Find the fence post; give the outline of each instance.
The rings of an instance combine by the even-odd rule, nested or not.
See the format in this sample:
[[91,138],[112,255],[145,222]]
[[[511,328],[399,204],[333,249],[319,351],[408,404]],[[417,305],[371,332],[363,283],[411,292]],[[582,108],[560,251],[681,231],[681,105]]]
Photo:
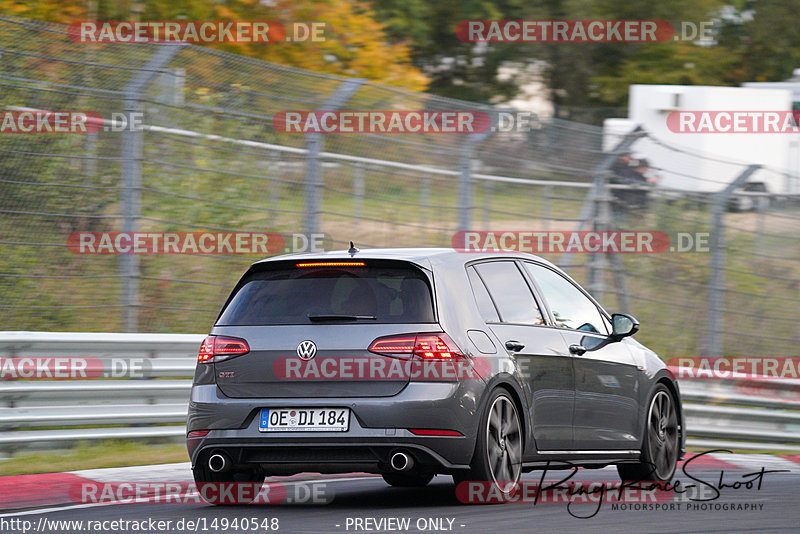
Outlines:
[[[141,215],[141,189],[143,146],[143,132],[130,127],[134,124],[134,114],[143,112],[142,94],[153,77],[171,61],[178,52],[187,45],[181,44],[162,44],[147,62],[132,78],[124,89],[123,109],[128,125],[122,134],[121,147],[121,170],[122,232],[131,233],[138,231],[139,219]],[[138,332],[139,287],[140,265],[139,256],[135,254],[124,254],[119,257],[119,270],[123,280],[122,301],[124,313],[124,329],[128,332]]]
[[[593,184],[585,200],[578,218],[579,220],[578,231],[583,231],[590,220],[598,216],[597,207],[597,199],[601,194],[603,189],[607,189],[607,179],[609,171],[612,166],[617,159],[618,155],[631,147],[638,139],[647,135],[642,126],[638,126],[627,135],[592,169]],[[566,268],[572,265],[572,256],[568,255],[565,260],[559,259],[559,265]]]
[[282,170],[283,164],[283,159],[280,152],[275,151],[269,153],[269,185],[268,185],[270,201],[270,221],[273,226],[278,226],[279,204],[281,200],[281,183],[279,180],[283,178],[283,174]]
[[364,172],[364,168],[362,164],[356,163],[353,168],[354,173],[353,184],[353,208],[354,222],[362,217],[363,209],[363,202],[365,193]]
[[473,151],[476,146],[492,134],[498,119],[496,110],[491,116],[491,124],[485,131],[469,135],[461,146],[459,161],[459,169],[460,171],[458,181],[459,190],[458,201],[458,231],[465,231],[469,230],[472,223],[472,213],[474,209],[473,201],[472,188]]
[[725,210],[732,193],[755,172],[762,166],[756,164],[749,166],[727,186],[712,197],[712,204],[711,267],[711,278],[708,305],[709,322],[708,327],[708,357],[721,357],[723,346],[722,340],[725,274],[725,243],[723,219]]
[[475,143],[473,136],[469,136],[461,147],[459,162],[460,171],[459,178],[458,213],[458,231],[464,231],[468,230],[471,224],[473,206],[471,180],[471,169],[472,151]]
[[542,221],[542,226],[544,231],[549,231],[552,214],[552,204],[551,200],[553,196],[553,186],[549,184],[544,187],[544,201],[543,212],[540,218]]
[[487,232],[490,228],[491,222],[492,202],[494,191],[494,182],[487,180],[483,180],[483,224],[482,228]]
[[[624,313],[631,313],[630,300],[627,289],[626,274],[620,253],[602,253],[591,254],[589,262],[589,270],[590,290],[598,301],[603,301],[603,294],[607,288],[605,282],[605,274],[609,269],[609,263],[613,275],[615,288],[613,292],[617,295],[616,309]],[[601,232],[618,230],[613,219],[613,197],[606,181],[604,179],[598,190],[596,205],[596,211],[597,215],[594,222],[594,231]]]
[[[595,299],[600,302],[603,300],[603,295],[606,289],[604,278],[605,273],[608,269],[608,259],[606,253],[593,253],[590,257],[587,263],[588,269],[588,289]],[[605,176],[600,181],[595,197],[595,202],[594,213],[596,214],[593,220],[593,231],[600,233],[609,230],[611,223],[611,211],[609,208],[611,201],[611,195],[606,183]]]
[[[304,189],[305,211],[305,233],[309,235],[320,232],[320,217],[323,180],[319,158],[324,142],[321,133],[308,133],[306,137],[306,176]],[[365,79],[348,79],[340,84],[336,89],[322,104],[318,110],[322,111],[335,111],[347,102],[350,98],[366,81]]]
[[428,215],[429,217],[430,205],[431,178],[428,173],[424,173],[421,178],[421,185],[419,191],[419,196],[420,212],[419,223],[422,225],[427,225],[429,221]]

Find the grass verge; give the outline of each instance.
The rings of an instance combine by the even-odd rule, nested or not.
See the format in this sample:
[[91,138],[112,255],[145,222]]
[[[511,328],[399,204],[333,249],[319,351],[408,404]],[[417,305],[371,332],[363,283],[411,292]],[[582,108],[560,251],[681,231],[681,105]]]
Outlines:
[[63,451],[49,451],[16,455],[5,461],[0,461],[0,475],[15,475],[70,471],[87,469],[185,462],[189,460],[185,445],[179,444],[161,444],[155,445],[132,441],[116,441],[112,440],[98,443],[80,443],[76,447]]

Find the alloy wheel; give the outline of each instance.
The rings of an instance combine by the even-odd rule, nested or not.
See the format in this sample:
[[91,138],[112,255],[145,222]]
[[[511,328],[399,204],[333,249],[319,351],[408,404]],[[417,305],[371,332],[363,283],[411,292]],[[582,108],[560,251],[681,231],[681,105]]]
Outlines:
[[652,468],[658,480],[670,480],[676,466],[678,451],[678,427],[676,410],[671,397],[666,391],[658,391],[652,400],[649,412],[648,433],[648,447],[649,459],[653,464]]
[[505,493],[511,493],[521,474],[522,445],[522,438],[519,419],[513,402],[506,396],[500,395],[494,401],[490,408],[486,432],[487,455],[489,462],[489,467],[494,483]]

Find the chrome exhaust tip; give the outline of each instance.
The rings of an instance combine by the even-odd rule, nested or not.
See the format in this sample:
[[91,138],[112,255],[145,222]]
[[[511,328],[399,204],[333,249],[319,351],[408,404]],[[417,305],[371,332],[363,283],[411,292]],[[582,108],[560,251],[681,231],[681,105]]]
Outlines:
[[405,452],[395,452],[390,459],[390,464],[392,468],[396,471],[408,471],[413,467],[414,463],[413,458]]
[[209,469],[213,472],[217,473],[227,471],[230,466],[230,463],[226,455],[219,453],[215,453],[209,457],[208,464]]

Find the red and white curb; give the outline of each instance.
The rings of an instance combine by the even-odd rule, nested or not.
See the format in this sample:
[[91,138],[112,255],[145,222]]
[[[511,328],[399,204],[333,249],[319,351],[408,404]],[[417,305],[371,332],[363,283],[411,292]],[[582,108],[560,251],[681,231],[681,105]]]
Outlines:
[[[194,482],[190,462],[182,463],[83,470],[69,472],[26,475],[0,476],[0,512],[71,504],[75,505],[74,492],[76,485],[87,484],[104,484],[125,482],[130,484],[165,483],[163,482],[188,484]],[[286,485],[316,482],[340,481],[364,478],[373,478],[379,475],[364,473],[354,473],[330,475],[315,473],[306,473],[291,476],[271,477],[267,481]],[[102,503],[76,504],[80,507],[115,503],[106,502]]]

